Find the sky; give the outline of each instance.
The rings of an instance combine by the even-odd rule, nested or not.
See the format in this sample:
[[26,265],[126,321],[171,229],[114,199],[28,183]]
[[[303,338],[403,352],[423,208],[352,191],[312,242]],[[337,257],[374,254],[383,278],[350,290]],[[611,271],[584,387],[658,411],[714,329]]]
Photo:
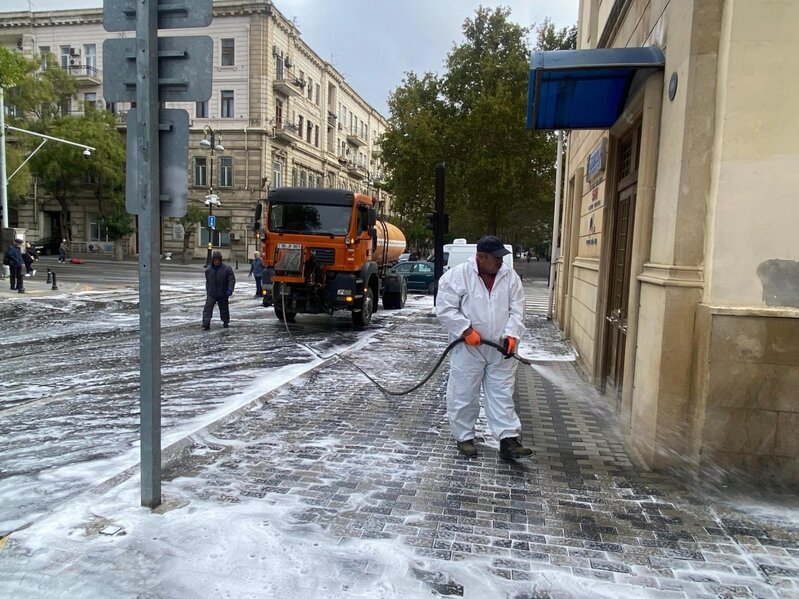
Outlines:
[[[411,71],[420,74],[429,71],[441,74],[447,54],[453,46],[463,41],[462,26],[467,17],[472,19],[478,6],[492,7],[505,6],[511,8],[511,21],[528,28],[550,17],[559,29],[577,22],[578,0],[330,0],[275,0],[275,5],[284,16],[295,21],[305,42],[323,59],[331,63],[366,101],[384,115],[388,116],[387,102],[389,94],[401,84],[406,72]],[[0,0],[0,11],[12,11],[29,4],[34,11],[103,6],[101,0]]]

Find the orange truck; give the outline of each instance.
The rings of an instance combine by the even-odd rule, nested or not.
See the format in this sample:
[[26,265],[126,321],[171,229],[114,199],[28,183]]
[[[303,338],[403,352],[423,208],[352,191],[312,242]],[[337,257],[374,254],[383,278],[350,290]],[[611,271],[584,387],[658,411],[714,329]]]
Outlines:
[[264,294],[271,294],[276,316],[291,323],[298,313],[316,314],[348,309],[355,325],[368,326],[380,298],[385,309],[404,307],[407,295],[407,281],[402,274],[391,272],[390,267],[405,249],[405,237],[398,228],[377,218],[374,197],[346,190],[315,188],[279,188],[269,192],[262,221],[263,205],[256,207],[255,226],[263,235],[262,253],[264,266],[273,271],[271,286],[265,285]]

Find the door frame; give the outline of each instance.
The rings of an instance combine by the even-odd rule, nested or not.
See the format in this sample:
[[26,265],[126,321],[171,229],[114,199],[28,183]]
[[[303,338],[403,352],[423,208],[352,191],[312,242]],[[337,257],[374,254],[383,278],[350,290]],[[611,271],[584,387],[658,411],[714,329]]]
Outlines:
[[[619,154],[622,141],[630,136],[637,136],[632,145],[635,154],[634,158],[637,163],[641,145],[641,120],[640,116],[629,124],[630,126],[619,132],[610,131],[608,146],[609,167],[605,187],[606,200],[603,215],[603,228],[602,247],[600,255],[600,274],[597,292],[596,329],[595,342],[594,381],[603,394],[607,393],[605,376],[608,371],[610,355],[609,348],[609,325],[606,318],[609,314],[610,298],[612,291],[612,274],[611,269],[615,247],[617,214],[620,192],[632,186],[636,186],[640,163],[629,176],[621,177],[619,170]],[[626,293],[629,293],[632,276],[630,272]],[[621,397],[622,386],[616,386],[619,397]],[[631,231],[635,231],[635,223],[633,219]],[[630,217],[634,219],[635,215],[634,210]],[[632,248],[632,236],[629,241]]]

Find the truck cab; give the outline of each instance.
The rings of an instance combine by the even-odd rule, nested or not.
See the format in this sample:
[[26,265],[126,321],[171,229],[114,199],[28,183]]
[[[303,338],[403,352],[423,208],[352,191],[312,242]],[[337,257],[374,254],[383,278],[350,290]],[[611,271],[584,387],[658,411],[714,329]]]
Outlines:
[[[264,222],[263,258],[265,267],[273,269],[271,293],[277,317],[292,322],[298,313],[331,313],[337,310],[350,310],[356,326],[368,325],[381,297],[385,308],[402,308],[407,294],[407,283],[402,276],[390,272],[387,266],[405,246],[404,237],[396,227],[378,220],[372,196],[344,190],[313,188],[280,188],[269,193]],[[402,239],[391,239],[398,233]]]

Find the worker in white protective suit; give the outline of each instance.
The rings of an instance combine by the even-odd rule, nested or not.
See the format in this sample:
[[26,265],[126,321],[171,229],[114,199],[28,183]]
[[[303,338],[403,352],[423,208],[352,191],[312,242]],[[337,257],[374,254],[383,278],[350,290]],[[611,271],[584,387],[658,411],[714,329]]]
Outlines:
[[[516,272],[503,263],[502,257],[510,253],[496,236],[485,236],[478,242],[475,257],[449,270],[440,278],[436,303],[436,314],[450,333],[450,342],[462,337],[465,342],[457,345],[451,350],[450,371],[446,394],[449,423],[459,451],[468,458],[476,455],[474,427],[479,413],[481,384],[485,396],[484,409],[491,432],[500,442],[500,458],[512,459],[530,456],[533,452],[520,443],[521,424],[515,409],[513,398],[517,361],[510,359],[524,331],[524,293],[520,278]],[[481,344],[482,339],[503,345],[503,353],[490,346]]]

